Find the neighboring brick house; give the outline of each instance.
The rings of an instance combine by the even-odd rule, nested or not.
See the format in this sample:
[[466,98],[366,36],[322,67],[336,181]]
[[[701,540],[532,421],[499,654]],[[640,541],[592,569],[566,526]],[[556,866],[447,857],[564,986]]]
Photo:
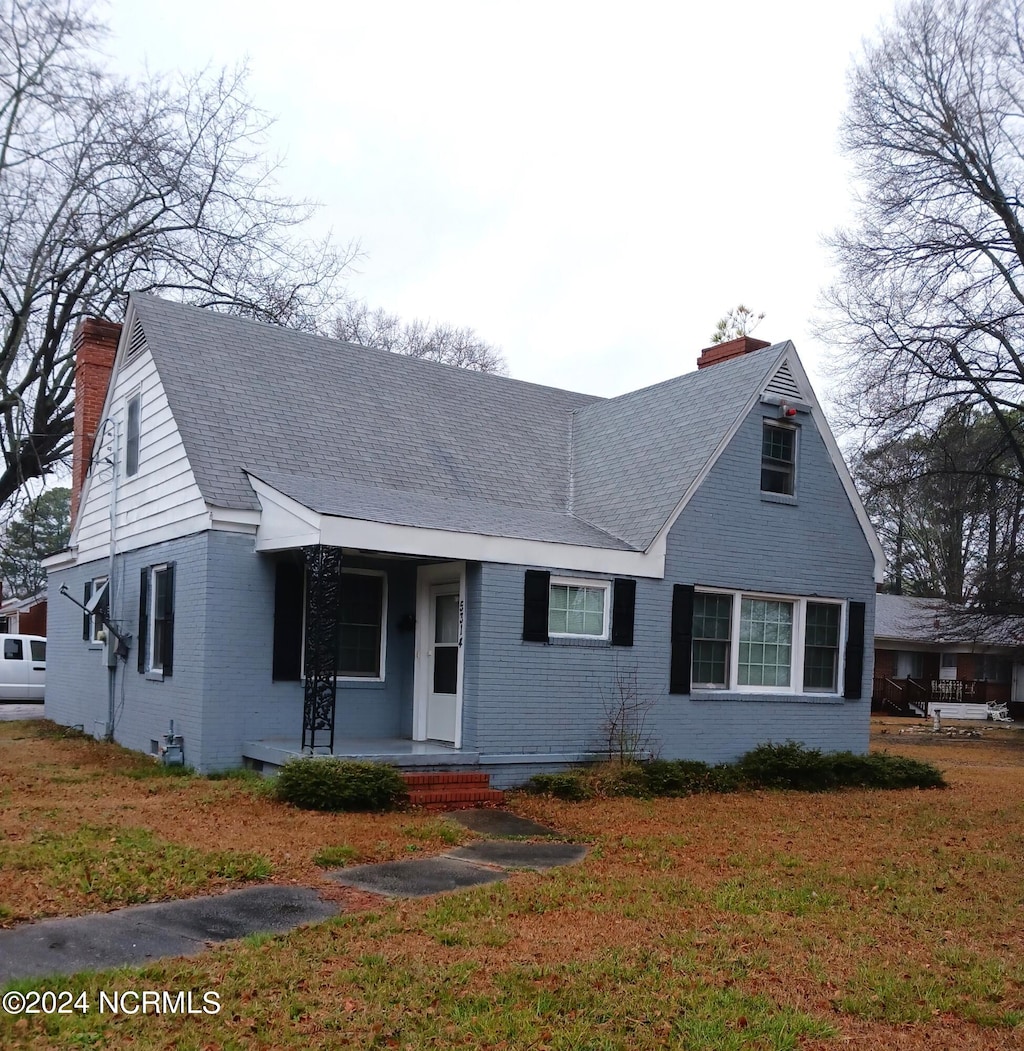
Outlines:
[[11,597],[0,602],[0,633],[46,636],[47,624],[47,601],[45,593],[23,598]]
[[932,704],[968,703],[1007,703],[1016,718],[1024,717],[1024,619],[975,615],[945,600],[881,594],[876,597],[874,677],[872,699],[875,709],[924,716]]
[[[867,748],[875,583],[882,573],[882,553],[793,346],[741,338],[706,351],[697,371],[617,398],[603,399],[394,355],[142,296],[132,296],[115,354],[109,325],[85,322],[77,338],[81,486],[69,550],[48,560],[50,597],[48,715],[139,749],[155,749],[172,719],[189,763],[201,770],[278,763],[306,747],[422,765],[485,768],[499,785],[607,753],[609,722],[638,701],[646,745],[663,756],[729,760],[762,741],[796,739],[827,750]],[[91,393],[104,354],[113,371],[100,408]],[[129,646],[127,661],[117,659],[102,613]]]

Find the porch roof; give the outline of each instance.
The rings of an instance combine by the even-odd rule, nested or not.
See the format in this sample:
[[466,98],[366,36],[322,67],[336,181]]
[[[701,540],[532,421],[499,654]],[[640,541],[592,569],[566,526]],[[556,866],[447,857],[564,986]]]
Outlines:
[[334,482],[299,474],[247,467],[246,471],[307,508],[320,514],[373,522],[496,537],[505,537],[623,551],[637,550],[625,542],[569,514],[504,505],[483,499],[398,490],[349,482]]

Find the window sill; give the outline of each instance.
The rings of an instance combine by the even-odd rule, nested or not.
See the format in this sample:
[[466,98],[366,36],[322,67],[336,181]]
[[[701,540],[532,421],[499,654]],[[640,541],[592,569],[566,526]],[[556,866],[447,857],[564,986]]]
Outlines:
[[360,689],[381,690],[386,687],[386,681],[382,679],[376,679],[353,677],[337,677],[335,681],[338,689]]
[[580,648],[605,648],[610,646],[610,639],[602,638],[579,636],[549,636],[548,645],[557,647]]
[[772,503],[793,506],[798,505],[798,498],[794,495],[780,494],[761,491],[760,495],[762,502]]
[[165,677],[162,671],[147,670],[144,674],[146,681],[163,682]]
[[841,695],[831,694],[759,693],[747,693],[725,690],[718,691],[704,690],[694,690],[688,695],[692,701],[736,701],[762,703],[787,703],[841,705],[846,701]]

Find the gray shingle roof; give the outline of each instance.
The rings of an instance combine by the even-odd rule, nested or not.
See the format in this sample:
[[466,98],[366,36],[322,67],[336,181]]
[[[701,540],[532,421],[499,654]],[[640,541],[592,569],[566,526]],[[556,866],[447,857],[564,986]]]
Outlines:
[[968,644],[987,646],[1024,646],[1024,617],[998,617],[975,613],[942,599],[912,597],[899,595],[879,594],[876,598],[875,639],[922,643],[959,645]]
[[574,513],[641,550],[648,546],[713,454],[731,425],[761,391],[791,343],[784,343],[666,381],[657,385],[578,409],[574,417]]
[[316,511],[375,521],[622,550],[645,549],[748,402],[758,393],[787,345],[780,345],[611,400],[431,363],[144,296],[132,296],[132,303],[160,376],[200,490],[211,506],[256,510],[260,505],[245,475],[245,470]]

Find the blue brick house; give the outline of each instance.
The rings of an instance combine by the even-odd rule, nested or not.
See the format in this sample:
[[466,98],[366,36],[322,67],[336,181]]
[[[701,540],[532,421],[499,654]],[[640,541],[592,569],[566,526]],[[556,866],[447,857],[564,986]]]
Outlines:
[[390,354],[143,296],[131,297],[123,326],[85,321],[76,336],[76,456],[70,549],[49,559],[48,715],[139,750],[158,751],[172,724],[189,764],[205,771],[249,764],[266,770],[303,751],[382,757],[408,765],[484,768],[498,785],[514,784],[536,772],[607,755],[610,728],[641,735],[643,748],[666,757],[729,760],[762,741],[794,739],[825,749],[866,749],[872,675],[869,647],[882,554],[794,347],[742,338],[704,352],[696,372],[608,400]]

